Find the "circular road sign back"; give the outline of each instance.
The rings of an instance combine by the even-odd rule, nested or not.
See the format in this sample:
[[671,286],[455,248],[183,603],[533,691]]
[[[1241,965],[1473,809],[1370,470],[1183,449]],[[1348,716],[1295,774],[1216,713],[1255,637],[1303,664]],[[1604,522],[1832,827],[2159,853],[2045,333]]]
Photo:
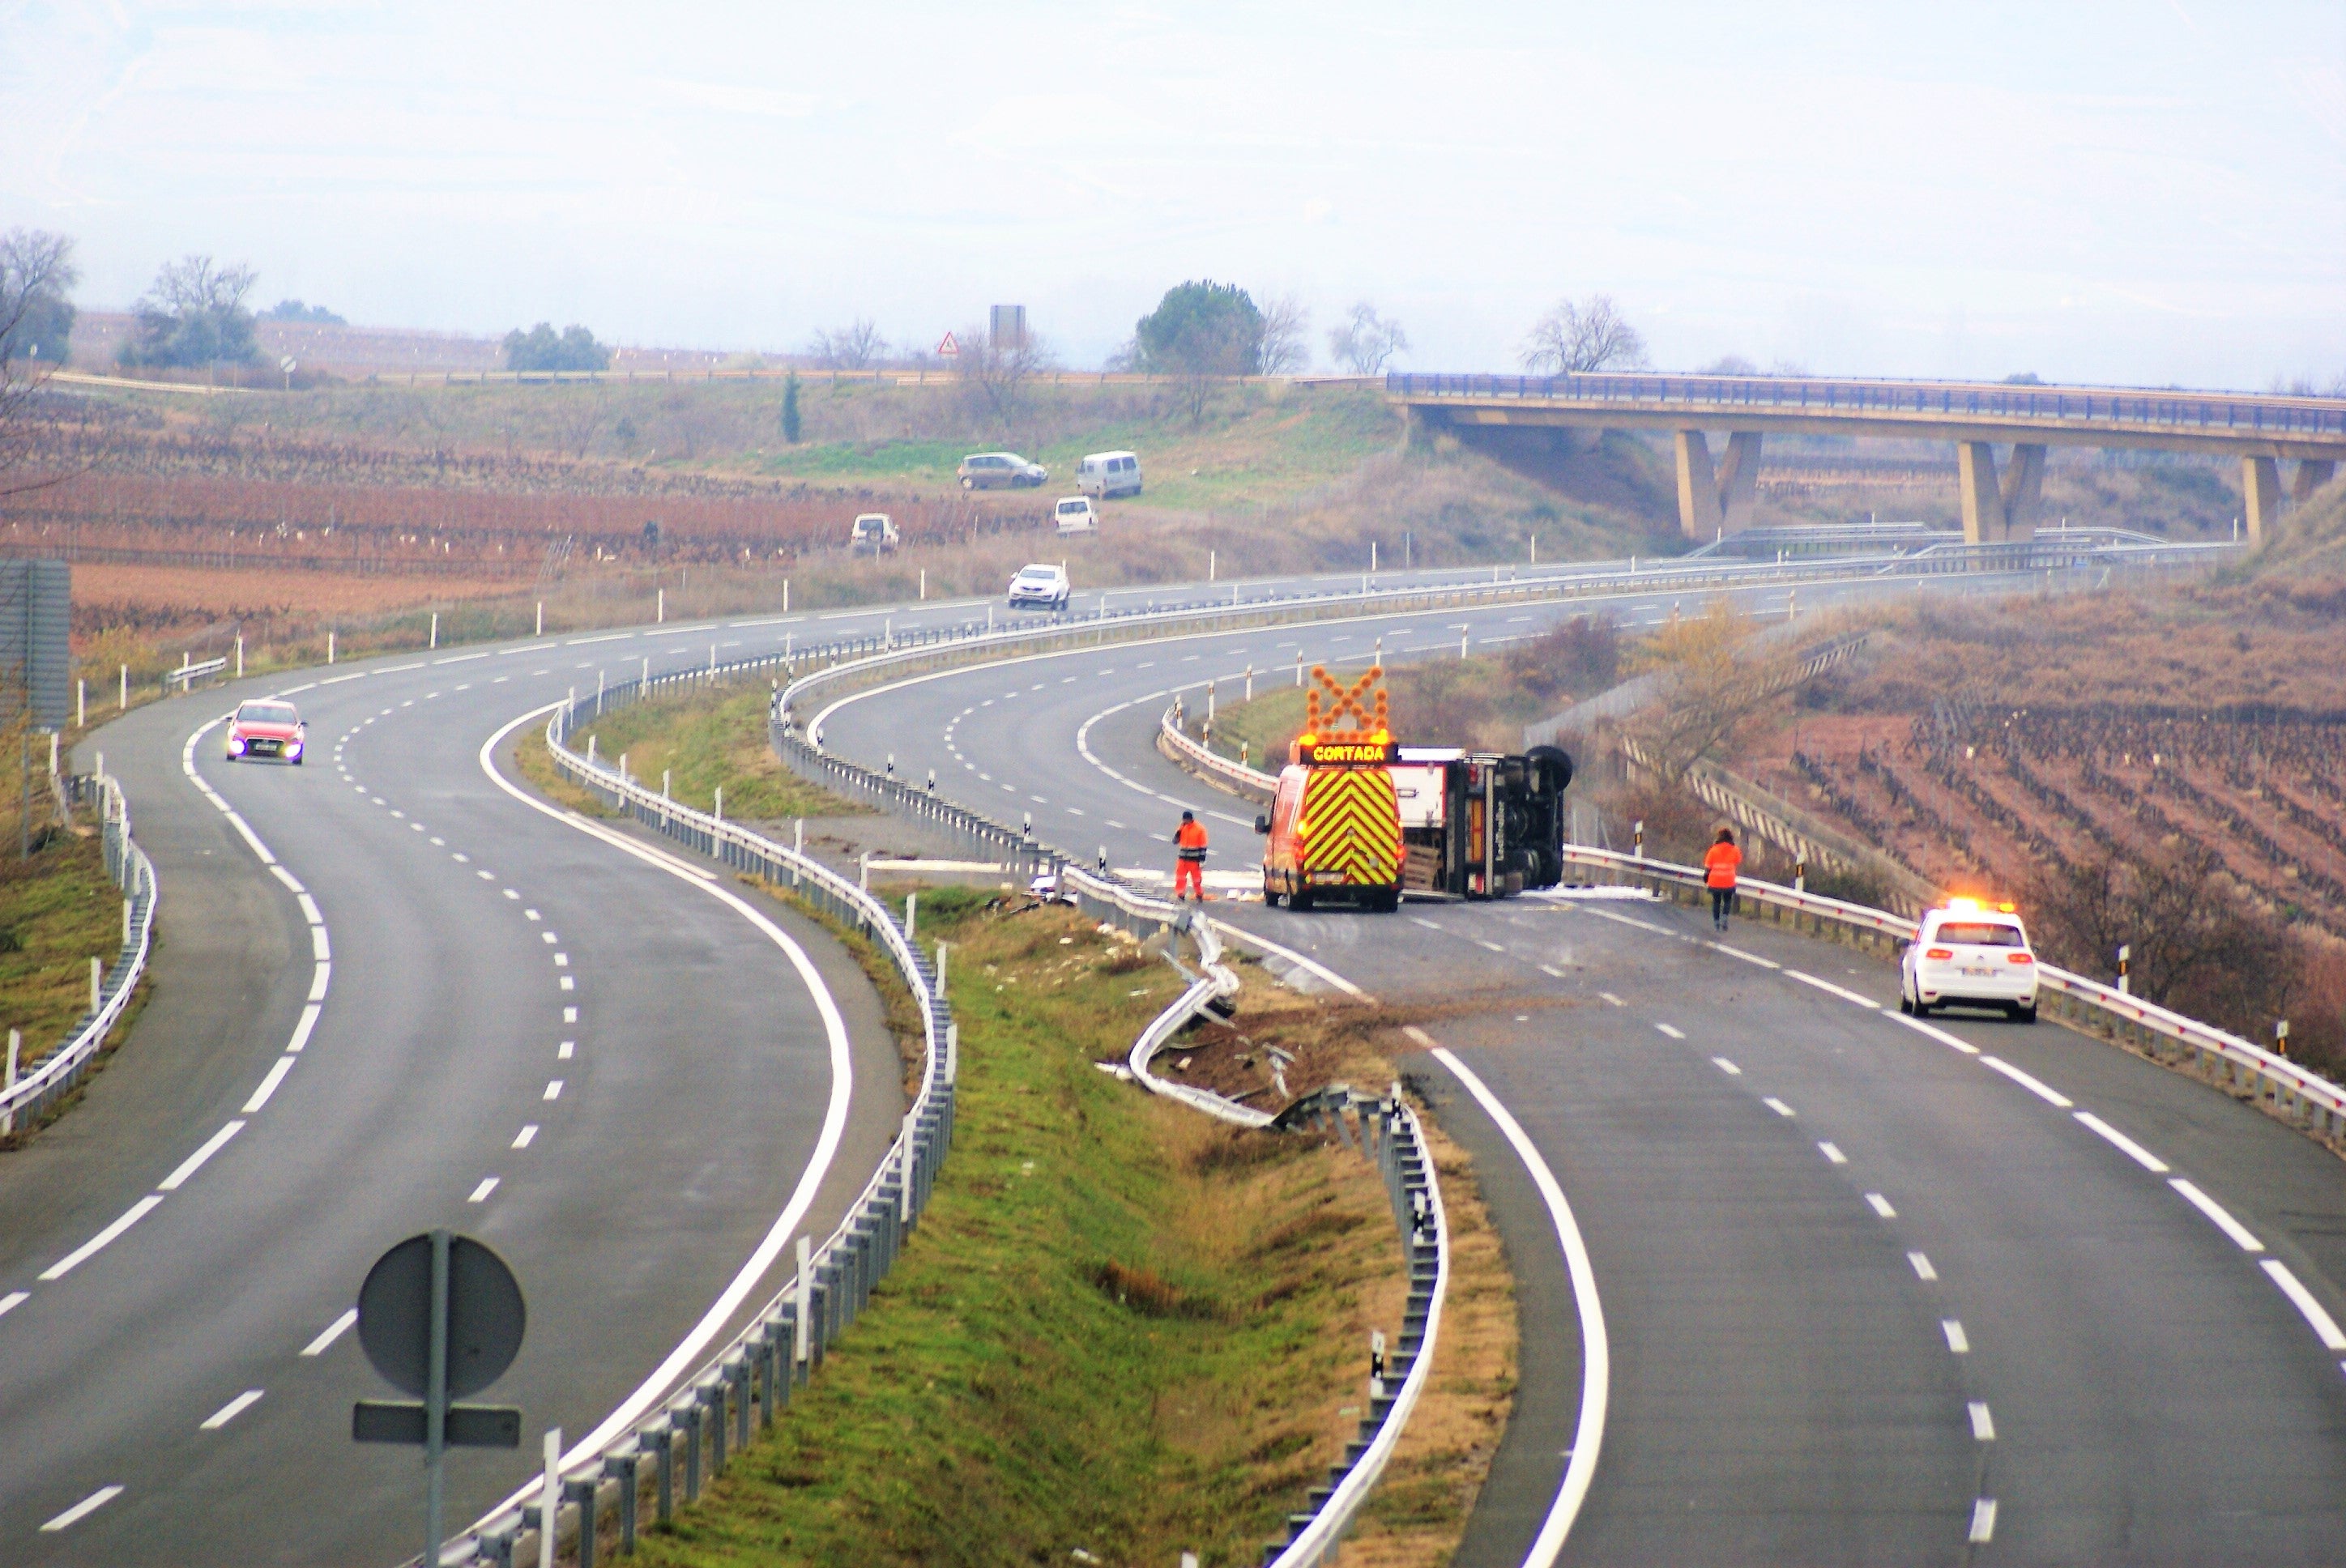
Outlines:
[[[518,1282],[507,1264],[484,1244],[462,1235],[450,1237],[446,1397],[458,1400],[489,1386],[510,1367],[523,1341],[526,1313]],[[432,1239],[426,1233],[411,1237],[385,1252],[370,1271],[358,1298],[358,1335],[368,1359],[386,1380],[412,1397],[425,1398],[429,1369]]]

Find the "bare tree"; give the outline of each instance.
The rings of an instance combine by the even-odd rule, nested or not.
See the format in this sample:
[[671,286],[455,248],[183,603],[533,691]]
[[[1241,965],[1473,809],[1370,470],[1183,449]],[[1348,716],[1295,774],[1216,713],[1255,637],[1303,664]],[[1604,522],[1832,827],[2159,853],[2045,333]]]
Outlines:
[[869,318],[857,317],[847,326],[816,332],[809,345],[809,354],[824,369],[868,370],[879,364],[886,356],[890,345]]
[[1001,424],[1006,438],[1027,408],[1028,383],[1037,372],[1052,368],[1053,360],[1039,338],[1031,332],[1016,342],[996,342],[988,328],[974,325],[956,335],[960,351],[953,365],[969,402]]
[[1667,788],[1676,788],[1697,766],[1729,753],[1748,722],[1797,677],[1797,663],[1788,652],[1758,651],[1749,646],[1752,628],[1721,598],[1693,617],[1675,616],[1657,632],[1639,667],[1661,677],[1656,697],[1625,726]]
[[1262,325],[1258,356],[1260,373],[1267,376],[1290,375],[1309,368],[1308,331],[1310,313],[1300,299],[1291,293],[1269,300],[1261,309]]
[[599,383],[590,388],[580,389],[581,395],[556,404],[555,412],[555,423],[566,450],[570,451],[574,458],[583,460],[601,432],[607,413],[605,392]]
[[2150,1001],[2192,1012],[2256,1038],[2284,1011],[2300,978],[2302,955],[2277,923],[2244,904],[2225,873],[2220,858],[2206,847],[2188,845],[2123,853],[2106,850],[2084,860],[2049,865],[2031,884],[2028,902],[2044,945],[2061,963],[2089,975],[2113,972],[2118,946],[2129,947],[2131,989]]
[[1536,374],[1575,373],[1607,370],[1637,370],[1647,366],[1647,348],[1641,334],[1623,317],[1614,300],[1606,294],[1594,294],[1584,301],[1562,300],[1528,333],[1520,356],[1525,370]]
[[1345,323],[1331,331],[1328,338],[1331,357],[1358,375],[1382,374],[1392,359],[1410,347],[1405,333],[1399,321],[1382,318],[1372,304],[1364,300],[1354,304]]
[[47,379],[64,362],[63,340],[69,334],[73,312],[65,297],[79,278],[72,260],[73,241],[66,236],[19,228],[0,237],[0,496],[58,483],[71,473],[53,471],[44,458],[56,456],[59,420],[42,392]]
[[217,361],[249,361],[258,357],[253,319],[244,303],[258,278],[250,266],[217,264],[209,255],[192,254],[165,265],[136,308],[137,328],[118,352],[125,364],[189,367]]

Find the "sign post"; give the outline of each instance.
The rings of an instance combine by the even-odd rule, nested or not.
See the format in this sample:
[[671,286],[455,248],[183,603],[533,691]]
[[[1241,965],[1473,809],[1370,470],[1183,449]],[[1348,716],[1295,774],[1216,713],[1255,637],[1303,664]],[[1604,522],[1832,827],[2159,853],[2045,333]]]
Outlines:
[[437,1564],[443,1537],[444,1459],[449,1446],[518,1448],[522,1416],[516,1408],[453,1404],[451,1400],[484,1389],[510,1367],[525,1335],[525,1309],[517,1281],[501,1258],[482,1242],[437,1228],[391,1247],[371,1269],[359,1297],[358,1334],[368,1359],[386,1380],[421,1401],[359,1401],[353,1409],[352,1435],[355,1441],[411,1443],[423,1446],[427,1476],[425,1564]]

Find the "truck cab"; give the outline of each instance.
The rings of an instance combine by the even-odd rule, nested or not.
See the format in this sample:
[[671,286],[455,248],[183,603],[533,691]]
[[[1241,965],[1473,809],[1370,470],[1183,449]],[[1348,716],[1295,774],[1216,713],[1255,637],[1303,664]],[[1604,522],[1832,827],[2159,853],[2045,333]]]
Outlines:
[[1258,819],[1257,830],[1267,835],[1263,864],[1263,902],[1302,911],[1327,901],[1388,913],[1399,906],[1402,886],[1402,827],[1391,764],[1395,751],[1388,734],[1382,732],[1320,737],[1307,732],[1293,744],[1290,762],[1280,773],[1270,812]]

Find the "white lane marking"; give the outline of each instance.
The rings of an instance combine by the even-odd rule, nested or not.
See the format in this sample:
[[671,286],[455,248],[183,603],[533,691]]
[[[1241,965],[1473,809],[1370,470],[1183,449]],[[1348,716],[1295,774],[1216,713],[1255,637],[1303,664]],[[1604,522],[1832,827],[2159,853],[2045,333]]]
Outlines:
[[537,1124],[527,1124],[521,1128],[510,1145],[514,1149],[525,1149],[529,1147],[539,1129]]
[[1997,1501],[1992,1498],[1982,1498],[1975,1502],[1968,1538],[1969,1543],[1984,1544],[1992,1542],[1997,1515]]
[[44,1284],[56,1281],[116,1239],[163,1201],[161,1196],[151,1194],[143,1197],[88,1241],[41,1273],[37,1278]]
[[434,847],[445,847],[444,839],[435,836],[429,840]]
[[2260,1266],[2305,1318],[2327,1349],[2333,1351],[2346,1350],[2346,1336],[2331,1315],[2283,1263],[2276,1259],[2266,1259]]
[[2167,1174],[2171,1168],[2137,1143],[2090,1112],[2077,1111],[2076,1119],[2118,1148],[2145,1169],[2154,1174]]
[[321,1006],[315,1002],[305,1004],[285,1050],[288,1054],[298,1054],[304,1049],[321,1013]]
[[312,938],[314,959],[321,962],[331,958],[331,949],[327,927],[321,925],[316,925],[310,928]]
[[111,1484],[99,1489],[76,1504],[40,1526],[41,1532],[59,1532],[73,1525],[121,1493],[125,1488],[119,1484]]
[[469,856],[461,852],[452,852],[452,860],[459,863],[470,863]]
[[575,990],[574,978],[569,975],[566,974],[559,977],[559,988],[563,991],[567,992]]
[[1943,1331],[1950,1351],[1958,1355],[1969,1353],[1971,1348],[1964,1327],[1960,1320],[1953,1319],[1942,1319]]
[[1789,977],[1868,1009],[1879,1010],[1882,1004],[1875,1000],[1795,969],[1785,967],[1780,972]]
[[565,1040],[559,1043],[557,1049],[557,1059],[562,1060],[572,1059],[575,1049],[575,1041]]
[[300,1351],[300,1355],[306,1358],[319,1357],[345,1332],[356,1323],[358,1314],[355,1308],[347,1309]]
[[1675,1040],[1683,1040],[1687,1037],[1682,1031],[1667,1023],[1656,1023],[1654,1026],[1659,1032]]
[[314,964],[312,983],[307,1000],[311,1002],[320,1002],[323,1000],[329,985],[332,965],[326,962],[319,962]]
[[518,901],[520,896],[516,891],[510,888],[503,889],[503,896],[510,900]]
[[1884,1218],[1896,1218],[1896,1211],[1883,1195],[1878,1192],[1869,1192],[1864,1195],[1865,1200],[1879,1217]]
[[244,821],[240,815],[231,809],[227,812],[227,819],[245,840],[264,865],[272,865],[276,863],[276,857]]
[[[566,1467],[596,1453],[670,1391],[775,1263],[803,1220],[835,1157],[844,1129],[853,1084],[852,1051],[843,1015],[810,956],[788,933],[716,879],[578,816],[536,799],[496,771],[495,749],[515,730],[535,720],[543,720],[558,705],[549,704],[516,717],[485,739],[478,754],[479,766],[496,786],[517,801],[690,883],[736,911],[780,949],[809,993],[824,1025],[832,1083],[819,1140],[786,1205],[730,1282],[659,1365],[559,1461]],[[516,1505],[535,1490],[534,1484],[517,1492],[499,1508]],[[576,1007],[565,1008],[566,1022],[576,1022]]]
[[1525,1164],[1548,1207],[1565,1253],[1578,1311],[1583,1353],[1583,1388],[1576,1437],[1556,1496],[1536,1538],[1523,1561],[1525,1568],[1553,1568],[1590,1488],[1598,1460],[1609,1400],[1609,1342],[1589,1254],[1568,1202],[1552,1171],[1515,1117],[1481,1080],[1446,1048],[1434,1046],[1432,1052],[1460,1081],[1491,1117]]
[[1820,1141],[1818,1147],[1830,1163],[1837,1166],[1848,1163],[1846,1155],[1834,1144],[1829,1141]]
[[225,1125],[158,1184],[158,1191],[174,1192],[195,1174],[215,1153],[243,1129],[246,1124],[240,1120],[231,1120]]
[[263,1108],[295,1064],[296,1058],[291,1054],[281,1054],[272,1065],[242,1109],[246,1115],[256,1114]]
[[1981,1054],[1979,1048],[1948,1033],[1924,1022],[1902,1013],[1884,1013],[1898,1023],[1968,1055],[1977,1056]]
[[1654,933],[1674,937],[1679,934],[1667,927],[1615,911],[1596,908],[1591,905],[1580,905],[1581,911]]
[[262,1398],[265,1390],[255,1389],[242,1392],[200,1423],[200,1431],[216,1431],[225,1426],[238,1415]]
[[486,652],[477,652],[433,661],[435,667],[451,665],[485,658],[492,656]]
[[1741,1075],[1742,1069],[1731,1060],[1721,1056],[1715,1056],[1710,1060],[1725,1073],[1730,1075]]
[[2258,1253],[2265,1250],[2263,1244],[2237,1219],[2194,1184],[2187,1179],[2177,1177],[2170,1180],[2169,1186],[2188,1201],[2246,1252]]
[[565,1084],[564,1080],[557,1078],[549,1081],[542,1096],[543,1100],[550,1102],[558,1099]]
[[568,959],[566,952],[556,952],[552,955],[554,963],[557,967],[565,968],[568,967]]
[[316,925],[325,923],[313,898],[308,892],[304,891],[297,895],[297,902],[301,910],[307,923]]
[[468,1196],[467,1203],[477,1204],[484,1202],[499,1184],[500,1177],[491,1176],[481,1181]]
[[1305,954],[1248,931],[1217,920],[1211,923],[1217,932],[1233,941],[1276,955],[1301,968],[1346,994],[1368,1001],[1368,993],[1352,982]]
[[1784,966],[1773,961],[1729,945],[1708,941],[1704,945],[1715,951],[1771,971],[1781,970]]
[[525,908],[524,912],[525,919],[535,922],[542,920],[542,916],[536,909]]
[[0,1298],[0,1316],[4,1316],[29,1298],[29,1293],[18,1289]]
[[1789,1118],[1796,1115],[1794,1109],[1779,1098],[1772,1096],[1763,1097],[1763,1104],[1781,1116]]
[[1983,1401],[1971,1401],[1967,1407],[1974,1436],[1979,1441],[1995,1441],[1996,1433],[1989,1404]]
[[1553,978],[1562,980],[1567,978],[1565,972],[1560,969],[1551,964],[1542,963],[1537,966],[1543,973],[1546,974]]
[[1507,950],[1501,944],[1484,939],[1474,939],[1478,945],[1491,952],[1504,954]]
[[1906,1255],[1919,1279],[1928,1282],[1934,1281],[1939,1278],[1934,1267],[1924,1252],[1912,1251]]
[[1980,1064],[2004,1075],[2057,1108],[2071,1109],[2075,1103],[2025,1072],[1993,1055],[1981,1055]]
[[272,865],[270,870],[280,882],[291,891],[298,895],[306,893],[303,885],[288,871],[281,865]]
[[1626,1005],[1620,997],[1607,991],[1601,991],[1597,993],[1601,999],[1609,1004],[1617,1007],[1621,1007]]

